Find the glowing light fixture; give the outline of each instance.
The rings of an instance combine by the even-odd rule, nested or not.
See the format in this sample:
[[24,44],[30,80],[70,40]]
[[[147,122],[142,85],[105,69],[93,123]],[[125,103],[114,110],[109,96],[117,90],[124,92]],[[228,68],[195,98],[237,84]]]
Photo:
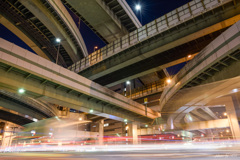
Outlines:
[[227,116],[227,113],[225,111],[223,115],[226,116]]
[[129,120],[125,119],[124,118],[124,122],[127,122]]
[[60,38],[56,38],[56,42],[59,43],[61,42],[61,39]]
[[94,113],[92,112],[95,110],[91,109],[89,111],[90,113]]
[[37,122],[39,120],[35,118],[31,119],[35,122]]
[[169,78],[166,80],[167,84],[169,84],[173,81]]
[[83,120],[81,119],[83,118],[79,118],[79,121]]
[[21,88],[19,90],[18,88],[18,93],[22,94],[25,93],[25,89]]
[[129,85],[130,85],[131,82],[130,81],[126,81],[126,84]]
[[148,127],[147,123],[145,126],[146,127]]
[[98,48],[98,46],[95,46],[94,49],[94,53]]
[[232,90],[234,93],[238,92],[238,89],[236,88]]
[[137,11],[141,10],[141,5],[139,4],[138,3],[135,7],[135,8]]

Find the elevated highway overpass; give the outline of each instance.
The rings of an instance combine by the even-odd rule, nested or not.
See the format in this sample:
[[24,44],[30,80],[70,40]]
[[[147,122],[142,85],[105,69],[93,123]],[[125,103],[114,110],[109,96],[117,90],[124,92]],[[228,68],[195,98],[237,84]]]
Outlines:
[[56,61],[58,47],[58,43],[56,43],[56,38],[61,38],[61,45],[59,49],[59,55],[58,64],[66,67],[76,62],[82,58],[88,55],[86,47],[78,28],[70,15],[67,10],[61,2],[62,1],[43,1],[39,0],[31,1],[5,0],[0,0],[0,22],[23,41],[34,51],[39,55],[43,57],[52,61]]
[[18,93],[14,93],[4,90],[0,90],[0,119],[6,121],[11,122],[15,124],[22,125],[33,122],[33,121],[40,120],[56,116],[58,116],[58,111],[56,107],[52,105],[48,104],[45,104],[41,102],[25,96]]
[[197,53],[206,46],[226,29],[240,19],[240,4],[238,1],[226,0],[221,1],[213,0],[205,0],[203,1],[193,1],[157,19],[111,43],[71,66],[69,69],[78,73],[83,76],[92,80],[102,85],[109,87],[119,84],[128,80],[133,79],[164,68],[167,63],[187,57],[187,55]]
[[76,0],[62,0],[63,4],[66,6],[74,13],[96,34],[107,44],[112,42],[133,31],[142,26],[141,24],[127,3],[126,0],[80,0],[82,1]]
[[0,38],[0,51],[1,72],[0,85],[2,89],[11,91],[12,92],[16,92],[19,88],[23,88],[27,91],[25,94],[37,100],[41,100],[68,107],[85,112],[108,118],[122,121],[127,118],[130,121],[135,121],[147,123],[158,117],[158,113],[119,94],[97,84],[79,75],[60,66],[19,47]]
[[[239,21],[218,37],[206,47],[192,60],[184,66],[177,75],[174,76],[171,83],[164,90],[161,96],[159,111],[161,111],[163,118],[168,119],[168,123],[171,128],[175,128],[172,124],[179,122],[185,117],[184,116],[198,107],[208,107],[208,105],[220,105],[225,106],[230,118],[230,126],[233,132],[237,129],[236,133],[239,137],[239,133],[238,119],[236,114],[238,110],[235,106],[235,110],[234,108],[236,102],[239,97],[236,97],[235,92],[238,92],[240,75],[239,69],[240,49],[240,21]],[[222,97],[230,97],[225,101],[221,101]],[[218,103],[211,104],[214,100],[220,102]]]

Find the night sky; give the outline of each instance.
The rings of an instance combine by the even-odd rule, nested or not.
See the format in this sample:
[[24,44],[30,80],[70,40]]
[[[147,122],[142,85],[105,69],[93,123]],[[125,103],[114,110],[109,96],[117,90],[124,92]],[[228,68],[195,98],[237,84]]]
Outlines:
[[[191,1],[189,0],[126,0],[138,18],[140,22],[144,25],[165,14]],[[80,24],[80,31],[85,42],[87,49],[89,53],[92,53],[93,51],[94,46],[98,46],[100,48],[105,46],[106,44],[98,37],[82,22]],[[33,52],[31,48],[29,47],[17,37],[1,24],[0,25],[0,37],[18,45],[32,52]],[[175,67],[172,67],[168,69],[171,74],[175,74],[184,64],[182,64]],[[78,23],[78,17],[69,11],[75,22]],[[141,9],[141,13],[135,9],[136,4],[140,4],[142,8]]]

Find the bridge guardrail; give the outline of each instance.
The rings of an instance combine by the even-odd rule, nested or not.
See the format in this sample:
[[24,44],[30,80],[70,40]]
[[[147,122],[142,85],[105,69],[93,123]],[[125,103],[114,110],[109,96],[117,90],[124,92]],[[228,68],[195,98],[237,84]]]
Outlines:
[[205,70],[210,67],[215,63],[219,61],[228,55],[235,52],[240,46],[240,21],[236,23],[231,27],[219,36],[201,51],[174,76],[171,83],[165,88],[161,96],[160,104],[161,108],[165,105],[165,104],[178,90],[189,82],[194,78]]
[[92,53],[71,66],[68,69],[77,73],[101,61],[106,59],[111,56],[116,54],[145,40],[163,32],[182,23],[194,18],[204,13],[214,9],[232,1],[233,0],[194,0],[162,16],[151,22],[124,36],[114,41],[102,48]]
[[160,81],[156,81],[152,83],[144,86],[133,89],[133,92],[132,90],[130,95],[130,91],[124,92],[121,94],[129,98],[131,97],[133,99],[139,98],[145,96],[150,95],[148,94],[152,94],[154,93],[163,91],[165,85],[163,83],[165,82]]

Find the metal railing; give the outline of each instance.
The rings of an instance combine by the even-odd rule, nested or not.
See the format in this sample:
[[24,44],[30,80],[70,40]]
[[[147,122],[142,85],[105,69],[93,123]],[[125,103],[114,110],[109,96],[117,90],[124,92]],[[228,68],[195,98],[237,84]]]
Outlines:
[[124,36],[114,41],[102,48],[96,51],[74,64],[68,68],[68,69],[77,73],[93,65],[114,55],[143,41],[161,33],[167,30],[194,18],[206,12],[210,11],[227,3],[233,0],[194,0],[162,16],[151,22]]
[[136,88],[131,91],[131,93],[130,95],[130,91],[124,92],[122,94],[127,97],[133,99],[139,98],[153,94],[158,92],[162,92],[164,89],[164,82],[160,81],[156,81],[154,82],[141,87]]

